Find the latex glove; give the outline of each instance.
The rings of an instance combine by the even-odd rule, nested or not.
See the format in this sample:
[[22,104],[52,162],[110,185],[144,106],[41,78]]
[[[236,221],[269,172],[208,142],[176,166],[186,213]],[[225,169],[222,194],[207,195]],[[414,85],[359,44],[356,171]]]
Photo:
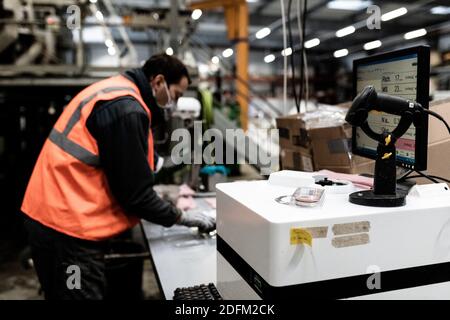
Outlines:
[[182,225],[189,227],[198,227],[200,232],[208,232],[213,231],[216,227],[216,222],[214,218],[210,216],[204,214],[200,212],[188,212],[182,211],[182,213],[177,223],[177,224]]

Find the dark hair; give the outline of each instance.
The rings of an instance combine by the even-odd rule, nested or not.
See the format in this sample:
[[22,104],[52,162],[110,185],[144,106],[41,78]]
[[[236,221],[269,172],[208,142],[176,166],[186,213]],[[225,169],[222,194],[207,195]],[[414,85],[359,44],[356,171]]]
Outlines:
[[149,80],[161,73],[167,82],[167,85],[179,83],[183,77],[187,78],[190,85],[191,81],[188,71],[186,67],[180,60],[175,57],[164,54],[157,54],[149,58],[145,63],[142,68],[143,71]]

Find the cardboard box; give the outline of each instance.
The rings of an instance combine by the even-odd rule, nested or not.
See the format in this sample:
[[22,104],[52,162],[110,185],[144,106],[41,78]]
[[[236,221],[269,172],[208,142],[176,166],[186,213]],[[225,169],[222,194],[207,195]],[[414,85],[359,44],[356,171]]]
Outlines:
[[299,148],[293,149],[285,149],[287,148],[280,149],[281,166],[283,170],[293,170],[311,172],[315,171],[313,161],[313,157],[310,149],[304,148]]
[[[450,180],[450,135],[444,124],[439,120],[434,117],[430,116],[429,119],[428,142],[428,148],[427,167],[426,174],[439,176]],[[440,115],[450,124],[450,99],[444,99],[446,100],[435,101],[430,104],[430,109]],[[430,183],[430,181],[426,179],[417,179],[417,182],[421,184],[426,183]]]
[[351,152],[351,145],[352,127],[346,123],[340,126],[311,129],[309,133],[311,140],[314,161],[314,165],[317,170],[326,169],[343,173],[373,173],[375,165],[375,161],[370,159],[354,155]]
[[279,131],[279,144],[281,149],[287,148],[292,150],[302,148],[309,148],[310,144],[310,140],[306,129],[306,125],[303,119],[303,114],[296,114],[294,115],[284,116],[276,119],[277,127]]
[[[310,167],[297,159],[312,157],[312,167],[316,170],[326,169],[344,173],[373,173],[375,164],[373,160],[351,155],[351,126],[344,124],[340,126],[315,128],[309,128],[304,119],[304,114],[277,118],[277,125],[280,130],[280,143],[282,166],[284,161],[284,168],[306,171],[301,168]],[[430,115],[429,120],[428,145],[428,158],[427,173],[445,178],[450,180],[450,136],[444,124],[439,120]],[[450,99],[438,101],[430,103],[430,109],[439,114],[450,123]],[[418,183],[430,183],[425,179],[418,179]],[[349,102],[340,107],[350,106]],[[295,155],[294,151],[300,153]]]

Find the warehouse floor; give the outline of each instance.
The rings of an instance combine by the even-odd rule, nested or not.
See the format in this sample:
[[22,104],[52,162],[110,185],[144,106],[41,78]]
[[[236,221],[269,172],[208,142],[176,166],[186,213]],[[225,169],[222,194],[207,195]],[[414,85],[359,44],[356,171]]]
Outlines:
[[[43,296],[40,292],[40,285],[33,269],[25,269],[20,262],[19,258],[15,258],[10,261],[0,265],[0,287],[0,300],[42,300]],[[144,298],[149,300],[162,299],[153,270],[152,266],[148,258],[144,263],[143,284]]]

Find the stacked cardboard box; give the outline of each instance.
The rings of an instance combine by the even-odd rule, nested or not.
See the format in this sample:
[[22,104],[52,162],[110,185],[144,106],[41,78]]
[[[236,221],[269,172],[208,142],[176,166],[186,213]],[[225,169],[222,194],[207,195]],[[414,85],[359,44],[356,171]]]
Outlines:
[[[434,117],[430,116],[429,118],[428,143],[427,174],[438,176],[448,179],[450,179],[450,135],[442,122]],[[430,105],[430,109],[440,115],[450,124],[450,99],[445,99],[447,100],[433,101]],[[417,179],[418,183],[430,183],[430,181],[425,179]]]
[[305,171],[314,171],[325,169],[346,173],[373,173],[375,161],[352,155],[350,150],[351,132],[351,127],[343,121],[347,110],[345,107],[331,107],[328,109],[320,111],[315,114],[299,114],[280,117],[276,120],[279,131],[280,157],[282,169],[287,169]]
[[310,172],[314,171],[313,160],[310,140],[306,129],[306,125],[302,118],[302,115],[298,114],[282,117],[276,119],[279,135],[280,155],[281,165],[283,169],[306,171]]
[[[374,173],[374,160],[352,155],[351,150],[351,127],[343,122],[338,125],[328,125],[333,123],[327,117],[319,118],[310,117],[309,123],[306,114],[298,114],[277,118],[277,124],[280,136],[280,155],[282,168],[304,171],[315,171],[323,169],[346,173]],[[428,164],[427,173],[445,178],[450,180],[450,136],[444,124],[439,120],[430,116],[429,120],[428,141]],[[439,114],[450,124],[450,99],[438,101],[430,103],[430,109]],[[418,179],[418,183],[430,183],[424,179]],[[347,109],[348,105],[342,108],[344,117]]]

